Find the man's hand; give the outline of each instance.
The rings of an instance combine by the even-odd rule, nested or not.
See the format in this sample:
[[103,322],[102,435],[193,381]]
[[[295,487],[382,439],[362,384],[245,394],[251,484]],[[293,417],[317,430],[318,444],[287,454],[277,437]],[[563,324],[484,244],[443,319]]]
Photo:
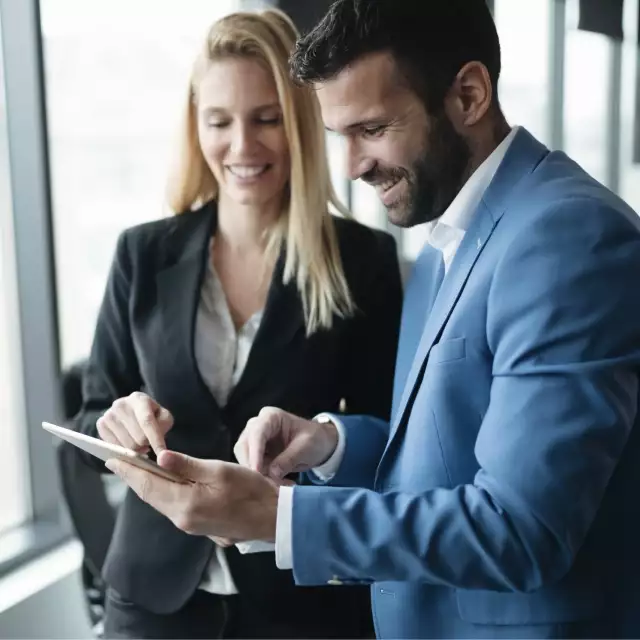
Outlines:
[[278,486],[266,477],[236,464],[213,460],[202,460],[164,449],[158,457],[158,465],[194,482],[190,484],[178,484],[120,460],[111,459],[105,465],[124,480],[141,499],[169,518],[178,528],[190,534],[211,536],[232,541],[261,540],[275,542],[278,493]]
[[289,473],[305,471],[320,465],[326,461],[334,451],[339,440],[336,426],[330,423],[325,424],[303,419],[276,408],[266,407],[261,410],[258,416],[249,420],[234,448],[234,454],[241,465],[270,477],[277,482]]

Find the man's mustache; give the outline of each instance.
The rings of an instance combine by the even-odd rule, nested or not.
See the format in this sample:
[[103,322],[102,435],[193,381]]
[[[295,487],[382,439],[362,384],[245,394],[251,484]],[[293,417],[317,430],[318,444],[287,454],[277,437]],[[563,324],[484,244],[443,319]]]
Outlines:
[[382,169],[378,167],[373,167],[373,168],[361,175],[361,179],[369,185],[373,186],[393,180],[394,182],[404,178],[410,179],[407,171],[399,168],[389,169]]

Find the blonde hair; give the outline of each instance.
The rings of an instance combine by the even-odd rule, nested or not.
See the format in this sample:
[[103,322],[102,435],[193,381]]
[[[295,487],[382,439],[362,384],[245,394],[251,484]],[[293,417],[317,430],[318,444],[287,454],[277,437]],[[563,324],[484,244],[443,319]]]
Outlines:
[[211,62],[233,56],[250,57],[264,64],[271,72],[277,88],[291,160],[290,178],[281,215],[267,235],[267,257],[275,262],[284,245],[286,250],[283,280],[285,285],[294,279],[302,299],[307,335],[321,328],[331,328],[334,315],[344,317],[353,314],[355,307],[343,270],[334,223],[329,206],[345,215],[349,215],[338,199],[332,187],[326,154],[325,138],[318,101],[310,88],[296,85],[289,79],[288,60],[298,36],[295,26],[286,14],[272,8],[259,13],[239,12],[231,14],[215,22],[209,30],[205,44],[193,67],[176,172],[169,184],[168,203],[174,213],[187,212],[218,196],[218,185],[204,158],[199,144],[197,121],[197,87]]

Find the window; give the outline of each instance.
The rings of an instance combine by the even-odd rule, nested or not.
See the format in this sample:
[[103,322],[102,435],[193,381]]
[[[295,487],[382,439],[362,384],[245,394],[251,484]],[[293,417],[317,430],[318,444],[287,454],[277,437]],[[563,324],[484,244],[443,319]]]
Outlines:
[[376,228],[386,228],[386,211],[373,187],[360,179],[352,183],[352,206],[355,218],[364,224]]
[[0,438],[3,448],[2,463],[0,469],[0,514],[0,533],[23,523],[30,517],[30,509],[24,412],[23,398],[16,269],[14,249],[6,109],[4,73],[0,42]]
[[624,33],[622,78],[621,171],[621,195],[635,211],[640,213],[640,157],[634,163],[634,140],[640,139],[640,86],[640,68],[638,50],[638,44],[640,36],[638,32],[638,17],[640,10],[640,0],[626,0],[624,4]]
[[341,203],[346,207],[349,199],[349,192],[351,188],[351,183],[347,176],[346,159],[346,146],[344,140],[336,133],[327,130],[326,139],[326,144],[328,161],[331,179],[336,194]]
[[428,237],[429,226],[426,224],[422,224],[402,231],[403,238],[402,243],[402,254],[405,259],[409,261],[413,261],[418,257],[424,246]]
[[549,78],[549,64],[551,7],[550,0],[537,0],[533,2],[515,2],[511,0],[495,0],[495,19],[502,50],[502,68],[499,89],[500,101],[507,120],[514,125],[521,125],[530,130],[532,134],[545,143],[549,142],[548,117],[550,85]]
[[67,366],[89,354],[98,309],[118,234],[127,227],[164,215],[164,191],[191,64],[211,22],[238,7],[237,0],[198,0],[162,2],[155,0],[40,0],[45,63],[59,317],[62,366]]
[[604,35],[578,30],[579,5],[578,0],[568,0],[567,5],[567,24],[565,70],[565,108],[564,113],[565,151],[589,173],[601,182],[607,183],[607,162],[608,108],[610,96],[610,63],[612,51],[609,39]]

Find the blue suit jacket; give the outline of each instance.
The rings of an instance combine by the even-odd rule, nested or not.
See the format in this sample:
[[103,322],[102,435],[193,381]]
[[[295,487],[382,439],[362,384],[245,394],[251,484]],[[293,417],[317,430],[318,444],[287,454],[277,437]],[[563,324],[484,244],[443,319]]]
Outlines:
[[346,417],[347,438],[345,458],[331,486],[295,488],[293,504],[293,553],[295,578],[301,586],[339,581],[371,583],[377,634],[382,637],[523,637],[640,636],[640,443],[638,423],[640,348],[640,223],[633,211],[562,153],[549,151],[524,130],[519,131],[484,197],[437,295],[434,290],[437,253],[428,246],[418,261],[407,290],[396,372],[394,409],[391,424],[363,416]]

